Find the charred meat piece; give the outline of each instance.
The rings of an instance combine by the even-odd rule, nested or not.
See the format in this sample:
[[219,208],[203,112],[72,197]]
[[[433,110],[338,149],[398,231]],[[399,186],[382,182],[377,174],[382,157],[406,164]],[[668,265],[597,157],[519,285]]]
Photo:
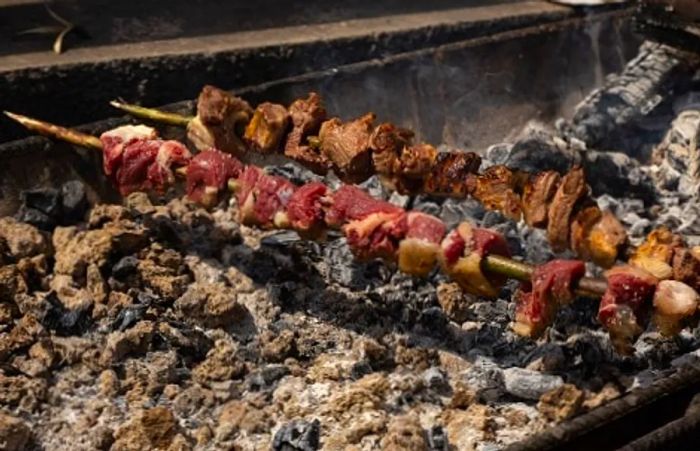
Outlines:
[[391,178],[396,172],[400,173],[399,163],[399,159],[404,148],[410,145],[414,134],[409,130],[398,127],[390,123],[383,123],[377,126],[370,137],[369,145],[372,151],[372,158],[375,170],[381,176],[391,182]]
[[493,297],[497,296],[505,280],[492,275],[488,277],[484,274],[481,265],[484,256],[494,254],[509,257],[510,253],[505,240],[501,235],[490,230],[475,228],[467,223],[461,223],[456,229],[446,235],[441,244],[441,264],[445,272],[449,276],[466,292],[480,296]]
[[173,183],[175,178],[173,171],[173,165],[185,165],[191,160],[191,154],[185,146],[176,141],[166,141],[155,139],[155,132],[151,128],[140,126],[126,126],[104,133],[101,137],[103,147],[104,159],[103,163],[105,172],[119,190],[120,194],[125,195],[137,191],[147,191],[152,189],[162,192],[168,185]]
[[227,92],[212,86],[207,85],[202,90],[198,98],[197,107],[197,116],[189,122],[187,129],[188,138],[198,150],[204,150],[214,148],[239,156],[245,153],[246,147],[241,138],[245,125],[250,121],[253,111],[249,104],[243,100]]
[[231,178],[237,177],[243,169],[242,163],[230,155],[214,149],[210,149],[199,153],[192,160],[188,166],[186,182],[186,190],[187,194],[190,199],[207,207],[210,207],[218,203],[220,194],[227,188],[227,181]]
[[481,163],[481,159],[479,155],[472,152],[439,152],[435,158],[433,167],[424,182],[423,189],[426,193],[452,196],[457,197],[465,197],[469,192],[469,178],[473,176],[478,170]]
[[412,275],[425,277],[432,271],[438,259],[440,252],[440,244],[446,232],[446,225],[439,219],[423,212],[408,212],[406,237],[399,243],[398,260],[398,267],[403,272]]
[[585,180],[584,170],[580,167],[575,167],[563,177],[550,206],[548,213],[548,224],[547,228],[549,241],[552,248],[555,252],[561,252],[567,249],[569,246],[570,222],[574,208],[577,204],[582,199],[587,195],[589,190]]
[[344,185],[334,193],[333,193],[330,200],[331,204],[326,212],[326,221],[329,226],[334,227],[340,226],[347,222],[359,219],[363,219],[373,213],[399,213],[404,210],[391,203],[375,199],[369,194],[363,190],[353,185]]
[[487,168],[482,175],[475,176],[475,185],[472,193],[473,197],[480,201],[487,209],[499,211],[508,217],[516,221],[520,220],[522,216],[522,211],[520,203],[520,196],[515,192],[516,180],[513,171],[502,165],[498,165]]
[[624,227],[611,211],[607,210],[602,213],[600,220],[595,223],[591,229],[588,242],[591,259],[596,264],[605,268],[611,267],[616,261],[620,250],[627,241],[627,235]]
[[[673,276],[674,255],[676,251],[684,248],[684,243],[682,237],[672,233],[667,227],[659,227],[648,234],[644,242],[635,250],[634,254],[630,257],[629,262],[632,265],[646,270],[659,279],[667,279]],[[678,266],[680,271],[681,265]],[[676,279],[684,281],[683,279]]]
[[359,118],[347,123],[342,123],[339,119],[334,118],[323,123],[319,132],[320,148],[324,156],[332,162],[334,170],[345,183],[360,183],[372,175],[372,154],[369,144],[369,140],[375,115],[371,112]]
[[[433,146],[426,144],[420,144],[418,145],[408,146],[404,147],[396,161],[394,181],[397,190],[402,193],[419,193],[423,190],[424,182],[434,170],[439,170],[434,166],[438,155],[437,151]],[[454,159],[455,162],[459,159]]]
[[317,146],[312,146],[307,140],[310,135],[317,134],[323,121],[326,121],[326,111],[322,106],[320,97],[317,93],[311,92],[307,99],[297,99],[288,107],[292,123],[292,128],[287,137],[284,150],[285,156],[301,163],[317,174],[325,174],[328,170],[331,163],[320,151]]
[[317,237],[322,236],[325,226],[325,218],[323,206],[323,198],[328,195],[328,189],[326,185],[320,182],[313,182],[301,186],[293,193],[287,206],[287,214],[291,228],[295,230],[302,236]]
[[289,114],[284,106],[267,102],[261,104],[256,108],[252,118],[245,130],[244,139],[255,151],[263,153],[273,153],[278,151],[287,130],[289,123]]
[[547,226],[549,205],[553,198],[558,188],[561,177],[557,171],[543,171],[532,178],[526,183],[523,194],[521,205],[525,221],[531,227],[542,227]]
[[674,252],[672,264],[673,278],[686,284],[696,290],[700,290],[700,252],[682,247],[677,247]]
[[573,288],[585,274],[585,266],[583,262],[578,260],[553,260],[545,264],[537,267],[532,277],[530,286],[523,287],[518,294],[515,321],[513,328],[519,335],[531,337],[539,337],[551,325],[560,306],[569,303],[574,299]]
[[597,205],[589,205],[581,208],[575,215],[570,227],[570,246],[579,258],[588,261],[592,260],[592,255],[590,239],[591,232],[593,228],[602,218],[602,212]]
[[238,201],[240,222],[246,225],[255,225],[265,228],[286,228],[290,226],[286,211],[287,206],[296,188],[294,184],[282,177],[265,174],[261,169],[253,166],[246,166],[241,175],[236,181],[236,196]]
[[352,220],[342,227],[348,245],[357,259],[361,260],[367,260],[379,258],[389,261],[396,261],[400,241],[405,237],[407,229],[407,214],[403,211],[396,213],[380,212],[372,213],[361,219]]
[[598,319],[608,331],[613,345],[620,354],[630,354],[633,350],[633,343],[645,328],[657,283],[657,279],[647,272],[641,269],[625,265],[608,270],[606,274],[608,285],[599,305]]
[[700,297],[694,289],[684,283],[674,280],[664,280],[659,283],[653,298],[654,313],[653,318],[656,325],[661,333],[666,336],[672,336],[676,335],[695,317],[700,299]]

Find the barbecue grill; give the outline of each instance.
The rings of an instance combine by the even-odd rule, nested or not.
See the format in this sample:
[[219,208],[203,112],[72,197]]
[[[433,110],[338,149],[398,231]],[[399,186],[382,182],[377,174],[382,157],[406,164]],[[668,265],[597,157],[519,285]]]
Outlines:
[[[143,105],[163,105],[163,110],[191,116],[196,113],[193,98],[204,83],[222,86],[255,105],[268,100],[286,105],[314,90],[323,97],[327,108],[345,118],[357,117],[369,111],[415,131],[418,140],[476,152],[496,161],[501,149],[494,143],[519,141],[526,130],[579,114],[591,91],[604,85],[606,74],[621,73],[638,52],[643,38],[634,32],[634,9],[623,3],[601,8],[579,9],[539,2],[516,2],[391,15],[387,18],[354,19],[342,24],[312,24],[280,30],[246,31],[230,35],[206,36],[177,43],[158,41],[115,60],[102,49],[76,49],[65,54],[67,63],[47,64],[40,53],[33,59],[15,55],[6,56],[9,69],[2,72],[3,107],[66,125],[82,124],[97,118],[105,119],[75,128],[92,136],[124,124],[139,123],[131,117],[112,117],[107,101],[120,97]],[[510,449],[685,449],[700,433],[695,395],[700,392],[700,372],[694,350],[681,346],[662,358],[655,381],[536,434],[511,442]],[[4,143],[0,145],[0,216],[16,215],[27,198],[26,191],[58,187],[77,179],[85,184],[89,204],[121,202],[119,194],[102,174],[102,158],[94,152],[37,136],[11,141],[25,135],[21,128],[4,120],[0,125]],[[661,88],[642,125],[633,120],[598,140],[601,150],[619,149],[642,159],[651,157],[648,144],[661,142],[677,111],[679,97],[692,104],[694,62],[684,66],[685,53]],[[556,123],[562,136],[587,137],[593,125],[581,132],[573,121]],[[648,201],[644,186],[630,186],[619,197]],[[161,126],[163,136],[184,141],[186,132],[176,126]],[[428,433],[432,448],[440,450],[440,433]],[[273,236],[271,250],[290,244]],[[513,401],[504,393],[499,402]],[[612,360],[623,367],[629,360]],[[318,315],[327,321],[327,312]]]

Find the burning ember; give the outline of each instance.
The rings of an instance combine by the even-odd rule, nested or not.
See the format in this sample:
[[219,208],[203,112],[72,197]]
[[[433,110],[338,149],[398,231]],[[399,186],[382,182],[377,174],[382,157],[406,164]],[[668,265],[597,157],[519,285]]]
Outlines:
[[[20,444],[33,442],[47,448],[67,447],[66,437],[86,448],[112,449],[219,447],[290,449],[449,449],[488,449],[503,446],[595,407],[662,375],[700,345],[692,326],[697,319],[700,263],[697,184],[683,200],[670,190],[674,176],[687,186],[697,180],[698,150],[688,132],[700,137],[700,120],[684,111],[655,151],[653,165],[639,165],[616,154],[582,150],[580,137],[591,121],[560,127],[560,136],[537,129],[512,145],[492,147],[484,156],[414,142],[412,132],[387,122],[376,125],[372,112],[348,122],[329,116],[315,92],[286,106],[266,102],[257,107],[209,85],[202,90],[194,118],[168,118],[185,127],[193,152],[182,142],[161,139],[155,129],[141,125],[118,127],[96,138],[17,115],[10,115],[33,130],[102,151],[104,173],[124,197],[123,205],[88,205],[80,182],[25,194],[18,218],[0,218],[0,380],[2,405],[38,424],[31,431],[14,415],[0,414],[0,442],[9,427]],[[640,198],[653,197],[658,206],[649,210],[642,199],[601,194],[600,183],[635,185]],[[252,156],[282,155],[293,163],[265,167],[249,164]],[[538,166],[524,158],[534,141],[547,163]],[[119,106],[152,119],[164,116],[149,109]],[[608,180],[598,180],[597,169],[615,167]],[[68,409],[80,421],[64,424]]]

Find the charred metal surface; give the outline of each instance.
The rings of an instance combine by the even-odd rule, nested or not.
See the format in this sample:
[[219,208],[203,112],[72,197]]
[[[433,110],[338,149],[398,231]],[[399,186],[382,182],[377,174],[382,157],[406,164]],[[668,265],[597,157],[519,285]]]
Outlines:
[[[694,396],[700,392],[700,367],[690,366],[646,388],[634,391],[624,397],[610,402],[592,411],[530,438],[523,442],[508,448],[509,451],[540,450],[613,450],[629,444],[629,449],[673,449],[677,446],[687,446],[677,449],[686,449],[692,441],[692,434],[697,434],[699,422],[697,413],[680,420]],[[636,441],[641,435],[650,430],[655,431]]]

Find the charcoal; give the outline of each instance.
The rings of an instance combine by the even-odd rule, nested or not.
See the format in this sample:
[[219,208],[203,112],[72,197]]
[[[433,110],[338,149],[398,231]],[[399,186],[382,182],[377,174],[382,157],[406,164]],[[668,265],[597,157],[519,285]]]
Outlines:
[[130,328],[141,320],[145,315],[149,305],[141,304],[136,304],[138,305],[129,306],[121,310],[113,322],[111,329],[114,330],[124,331]]
[[116,278],[123,278],[131,274],[134,274],[137,270],[139,262],[138,258],[134,256],[127,256],[120,259],[112,268],[112,276]]
[[353,380],[357,380],[368,374],[372,373],[374,371],[370,363],[366,360],[362,360],[353,364],[350,371],[350,375]]
[[283,377],[289,374],[290,370],[287,366],[280,364],[269,364],[249,374],[246,379],[246,384],[249,390],[254,391],[258,391],[267,390],[273,388],[276,382]]
[[320,434],[320,423],[317,418],[310,422],[299,420],[295,420],[285,424],[277,431],[273,439],[272,446],[273,451],[314,451],[319,448]]
[[467,221],[474,221],[482,219],[485,215],[486,211],[482,204],[474,199],[469,198],[467,199],[449,199],[444,202],[439,216],[445,223],[449,229],[456,227],[460,222]]
[[66,309],[53,291],[47,295],[46,300],[49,306],[41,320],[42,325],[47,328],[55,331],[57,335],[65,336],[74,335],[79,335],[85,332],[91,324],[91,317],[92,305],[88,305],[83,307],[72,309]]
[[271,175],[280,176],[286,178],[295,184],[299,185],[316,181],[322,181],[323,178],[317,175],[300,165],[292,163],[286,163],[288,164],[280,165],[266,166],[266,172]]
[[447,380],[444,374],[440,368],[436,367],[431,367],[423,372],[422,377],[427,387],[436,388],[444,388],[447,384]]
[[56,226],[56,221],[54,217],[50,216],[43,212],[37,209],[27,207],[23,204],[14,217],[19,221],[33,225],[41,230],[50,231]]
[[437,336],[444,335],[447,330],[447,325],[449,321],[444,311],[439,306],[432,306],[421,311],[418,321],[421,326],[432,335]]
[[492,145],[487,148],[486,154],[482,164],[486,167],[492,165],[502,165],[506,164],[513,148],[513,144],[507,143],[501,143]]
[[431,451],[447,451],[451,449],[446,431],[441,426],[437,425],[432,427],[428,431],[428,449]]
[[556,143],[552,135],[544,130],[533,129],[525,132],[527,135],[523,138],[519,140],[511,147],[510,152],[504,164],[511,169],[517,169],[533,173],[540,172],[546,170],[553,170],[563,173],[567,171],[580,160],[578,153],[565,146],[564,143]]
[[82,220],[84,218],[88,205],[86,190],[85,186],[80,180],[72,180],[63,184],[61,188],[61,196],[63,215],[63,222],[67,224],[73,222]]
[[462,374],[462,378],[469,388],[473,390],[478,399],[485,401],[494,401],[498,399],[503,392],[503,371],[496,362],[489,358],[481,355],[477,355],[470,368]]
[[520,398],[536,400],[543,394],[560,386],[564,383],[561,377],[552,375],[544,374],[540,372],[514,367],[503,370],[504,385],[506,392]]
[[45,214],[50,217],[55,218],[60,215],[61,207],[61,195],[58,190],[51,188],[44,188],[42,189],[22,191],[20,194],[20,199],[24,207],[31,209],[35,209]]
[[634,197],[650,202],[654,200],[656,193],[653,182],[647,173],[641,170],[638,161],[620,152],[605,152],[589,151],[585,153],[584,168],[588,175],[587,179],[592,189],[594,195],[608,194],[615,197]]

